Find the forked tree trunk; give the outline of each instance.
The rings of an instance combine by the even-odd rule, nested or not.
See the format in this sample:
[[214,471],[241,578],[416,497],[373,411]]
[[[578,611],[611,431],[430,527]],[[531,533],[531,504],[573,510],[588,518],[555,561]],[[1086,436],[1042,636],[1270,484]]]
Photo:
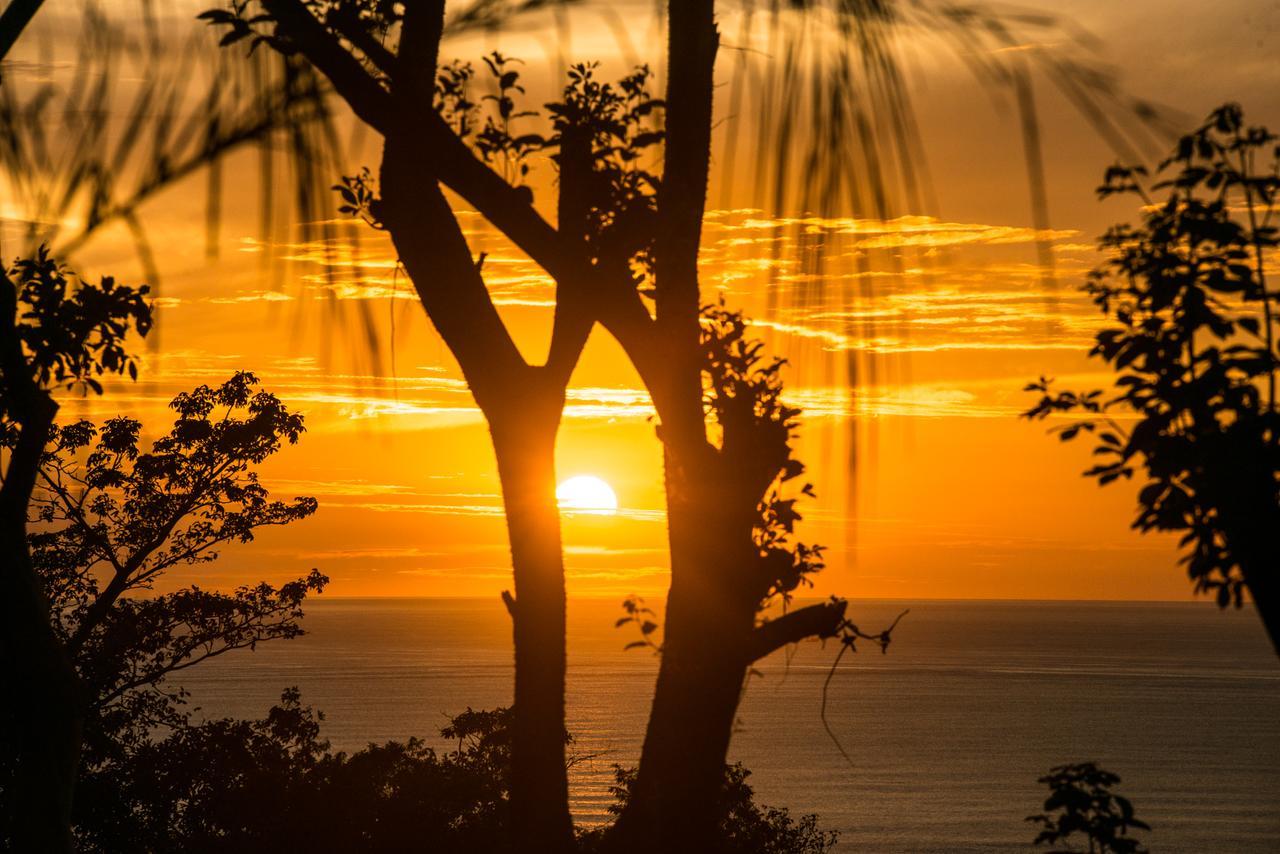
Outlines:
[[716,450],[702,441],[678,442],[664,429],[672,581],[664,621],[662,660],[632,799],[607,839],[612,850],[626,852],[717,852],[723,844],[720,831],[725,762],[745,679],[752,663],[791,642],[837,634],[844,623],[844,602],[838,600],[805,606],[757,626],[760,605],[776,587],[776,565],[761,554],[754,532],[761,518],[758,502],[788,455],[784,435],[768,427],[761,433],[725,427],[723,446]]
[[427,313],[455,357],[489,426],[499,470],[510,542],[515,591],[513,608],[516,678],[512,740],[511,823],[513,849],[556,853],[571,849],[573,833],[568,801],[564,714],[565,592],[554,464],[555,440],[564,403],[565,379],[524,362],[493,307],[465,239],[425,158],[403,139],[389,139],[384,150],[382,213],[399,255]]
[[610,833],[609,844],[622,851],[715,852],[717,807],[725,760],[748,660],[746,654],[759,600],[758,592],[738,582],[753,560],[752,528],[756,496],[735,487],[733,473],[706,441],[700,340],[698,262],[710,153],[715,60],[719,42],[712,0],[668,2],[668,70],[663,181],[656,198],[660,220],[655,242],[655,310],[662,355],[642,371],[658,406],[664,444],[671,582],[663,628],[663,653],[635,788],[629,804]]

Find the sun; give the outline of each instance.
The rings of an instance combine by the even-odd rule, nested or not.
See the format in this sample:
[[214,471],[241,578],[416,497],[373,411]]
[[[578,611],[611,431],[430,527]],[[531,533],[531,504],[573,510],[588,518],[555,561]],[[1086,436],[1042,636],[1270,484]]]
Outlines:
[[612,488],[600,478],[589,475],[578,475],[570,478],[561,483],[556,490],[556,495],[560,509],[608,515],[613,514],[618,508],[618,500]]

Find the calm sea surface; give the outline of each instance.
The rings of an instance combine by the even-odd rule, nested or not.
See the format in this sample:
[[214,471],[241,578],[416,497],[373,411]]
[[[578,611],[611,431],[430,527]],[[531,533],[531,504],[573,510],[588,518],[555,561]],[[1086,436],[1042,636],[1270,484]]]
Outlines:
[[[890,853],[1029,851],[1034,831],[1022,818],[1039,810],[1043,796],[1035,778],[1055,764],[1093,759],[1124,777],[1120,787],[1155,830],[1145,838],[1154,852],[1280,852],[1280,668],[1252,611],[1222,613],[1208,604],[859,601],[850,615],[866,629],[877,629],[910,606],[885,657],[868,647],[843,662],[832,684],[827,717],[851,759],[847,763],[824,730],[819,714],[822,684],[836,649],[812,643],[765,661],[746,691],[730,756],[750,768],[760,802],[819,814],[823,826],[841,831],[840,850]],[[300,686],[305,701],[325,712],[324,732],[336,748],[359,748],[367,742],[435,735],[451,713],[509,703],[511,686],[510,626],[497,600],[329,599],[308,606],[307,637],[207,663],[182,679],[207,715],[261,716],[285,686]],[[587,600],[570,603],[568,720],[579,753],[601,755],[575,766],[572,797],[580,821],[602,820],[613,763],[633,764],[637,759],[657,663],[647,651],[622,651],[631,634],[613,628],[618,603]]]

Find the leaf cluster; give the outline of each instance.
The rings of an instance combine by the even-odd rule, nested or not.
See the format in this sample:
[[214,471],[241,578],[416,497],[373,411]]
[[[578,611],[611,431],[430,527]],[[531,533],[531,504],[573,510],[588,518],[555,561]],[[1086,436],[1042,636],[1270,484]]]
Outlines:
[[[403,4],[389,0],[303,0],[302,5],[328,28],[342,37],[363,56],[366,63],[378,70],[375,53],[381,55],[390,30],[402,19]],[[227,47],[248,39],[250,55],[263,44],[288,57],[297,51],[287,38],[267,29],[276,19],[255,0],[228,0],[226,6],[207,10],[196,16],[213,26],[228,28],[219,41],[219,47]]]
[[703,388],[706,420],[719,434],[720,451],[726,458],[748,463],[755,470],[755,495],[760,495],[753,535],[760,562],[759,569],[766,582],[762,589],[762,607],[777,597],[787,604],[798,586],[812,583],[809,576],[823,569],[823,547],[793,541],[796,526],[803,518],[796,506],[801,499],[815,494],[811,483],[793,486],[805,471],[805,465],[790,453],[801,410],[783,402],[782,358],[765,356],[764,341],[748,336],[749,323],[741,313],[727,309],[722,301],[702,310]]
[[138,421],[120,416],[97,426],[85,420],[54,428],[42,462],[40,486],[32,498],[33,530],[28,536],[33,562],[50,599],[58,634],[64,639],[90,696],[90,711],[105,714],[109,707],[137,702],[127,696],[140,689],[162,698],[157,706],[130,712],[142,728],[170,720],[182,694],[163,687],[166,676],[235,649],[253,648],[261,641],[298,636],[304,597],[323,589],[328,580],[318,571],[277,588],[264,583],[218,594],[194,586],[156,597],[133,597],[130,593],[150,589],[162,575],[175,567],[211,563],[224,543],[250,543],[260,528],[290,524],[315,513],[316,499],[273,500],[254,469],[287,443],[297,442],[303,430],[302,418],[269,393],[258,389],[254,375],[240,372],[218,387],[203,386],[179,395],[170,403],[177,416],[171,430],[143,449]]
[[366,166],[354,176],[342,176],[339,184],[333,185],[331,189],[338,193],[341,201],[337,211],[344,215],[361,219],[369,226],[378,230],[384,230],[384,226],[377,215],[376,208],[378,197],[378,189],[377,180]]
[[[290,688],[264,718],[253,720],[218,719],[180,726],[163,737],[137,743],[88,772],[77,789],[74,817],[78,844],[86,853],[178,850],[204,854],[232,849],[250,854],[272,854],[281,850],[398,852],[419,849],[426,838],[434,851],[476,854],[511,850],[507,839],[511,709],[471,710],[452,717],[439,735],[460,745],[457,750],[437,751],[418,738],[372,745],[351,753],[333,751],[321,736],[322,714],[303,704],[297,688]],[[729,854],[823,854],[833,847],[837,834],[819,829],[815,815],[794,819],[786,810],[759,806],[742,766],[727,766],[717,810]],[[634,788],[635,771],[618,768],[611,812],[620,813]],[[598,852],[605,839],[601,828],[580,833],[578,851]]]
[[495,92],[481,96],[481,103],[491,107],[482,127],[476,132],[472,144],[485,162],[496,165],[505,179],[513,185],[522,184],[530,172],[529,156],[546,146],[546,140],[538,133],[514,134],[512,123],[518,119],[538,117],[537,111],[517,109],[516,98],[525,94],[525,88],[519,83],[520,73],[514,66],[522,64],[520,60],[504,56],[496,50],[481,58],[492,79]]
[[[15,330],[33,381],[42,389],[82,387],[101,394],[101,376],[126,373],[136,379],[138,365],[123,344],[130,330],[145,336],[151,328],[152,317],[147,285],[135,287],[120,284],[108,275],[96,285],[83,282],[50,255],[48,248],[42,245],[33,257],[17,260],[7,273],[5,302],[15,317]],[[16,379],[5,383],[8,388]]]
[[[561,173],[562,211],[566,192],[574,195],[571,205],[580,209],[589,258],[594,263],[629,272],[640,293],[652,298],[653,243],[656,232],[656,196],[661,179],[644,160],[658,151],[665,137],[660,121],[664,102],[650,94],[651,70],[642,65],[615,83],[598,80],[596,62],[572,65],[560,100],[545,105],[545,112],[522,108],[518,100],[526,92],[520,80],[519,61],[495,51],[481,58],[493,92],[475,97],[472,92],[478,74],[473,64],[456,60],[437,68],[433,105],[449,127],[510,184],[533,196],[526,182],[532,169],[534,156],[545,151]],[[356,175],[343,177],[332,189],[340,195],[339,211],[381,229],[377,181],[366,168]],[[549,133],[517,130],[513,123],[545,118],[550,119]],[[582,141],[582,162],[566,163],[579,150],[570,140]],[[566,170],[575,170],[572,190],[565,179]]]
[[655,156],[666,136],[661,122],[666,103],[650,94],[651,70],[643,64],[615,84],[601,81],[596,77],[597,63],[581,63],[570,68],[561,101],[547,105],[554,131],[547,144],[559,150],[553,158],[564,175],[567,140],[577,135],[586,137],[590,149],[591,167],[584,200],[588,213],[587,238],[593,260],[616,268],[627,264],[642,295],[652,297],[653,242],[656,232],[656,196],[662,180],[645,161]]
[[1277,359],[1274,336],[1276,295],[1267,289],[1266,263],[1280,241],[1273,219],[1280,180],[1280,149],[1266,129],[1245,126],[1239,106],[1228,105],[1216,110],[1203,125],[1180,140],[1171,156],[1160,165],[1149,192],[1145,168],[1109,168],[1100,195],[1134,194],[1144,203],[1141,223],[1110,228],[1099,243],[1110,258],[1090,275],[1084,289],[1111,323],[1098,332],[1090,355],[1105,362],[1117,374],[1113,393],[1057,391],[1045,377],[1025,387],[1041,398],[1024,416],[1036,419],[1059,413],[1079,416],[1054,430],[1065,441],[1087,433],[1095,437],[1098,462],[1085,473],[1103,484],[1143,473],[1135,529],[1184,531],[1185,562],[1198,590],[1213,592],[1221,605],[1242,602],[1243,565],[1258,560],[1251,552],[1253,517],[1276,507],[1280,451],[1280,418],[1275,407]]
[[227,8],[214,8],[201,13],[196,17],[212,26],[220,26],[228,28],[218,42],[218,47],[227,47],[248,40],[248,54],[251,55],[264,44],[287,56],[290,52],[286,42],[270,34],[262,32],[255,28],[273,21],[272,16],[265,12],[255,12],[250,9],[251,3],[247,0],[230,0]]
[[470,98],[470,87],[475,75],[475,69],[471,63],[455,59],[448,64],[443,64],[438,68],[435,84],[434,107],[459,138],[467,139],[473,131],[479,105]]
[[661,654],[662,646],[653,639],[659,626],[655,621],[656,612],[647,606],[643,598],[632,594],[622,601],[624,615],[616,620],[615,629],[631,624],[635,626],[641,637],[626,644],[624,649],[650,648],[655,655]]
[[180,727],[163,738],[149,741],[92,770],[78,786],[75,821],[80,850],[95,852],[177,850],[214,853],[230,849],[265,854],[284,850],[403,851],[420,847],[425,837],[441,852],[504,851],[509,759],[508,710],[463,713],[444,730],[445,738],[460,727],[474,732],[475,744],[457,752],[438,753],[419,739],[371,745],[353,753],[333,752],[319,734],[323,715],[302,703],[297,689],[288,689],[264,719],[253,720],[220,719]]
[[1099,854],[1143,854],[1146,850],[1139,841],[1128,835],[1132,830],[1150,830],[1149,825],[1136,818],[1131,802],[1125,797],[1112,793],[1111,787],[1120,782],[1120,777],[1090,762],[1056,767],[1037,781],[1050,787],[1051,793],[1044,803],[1044,813],[1027,817],[1027,821],[1043,827],[1034,840],[1034,845],[1052,845],[1080,834],[1088,840],[1089,851]]

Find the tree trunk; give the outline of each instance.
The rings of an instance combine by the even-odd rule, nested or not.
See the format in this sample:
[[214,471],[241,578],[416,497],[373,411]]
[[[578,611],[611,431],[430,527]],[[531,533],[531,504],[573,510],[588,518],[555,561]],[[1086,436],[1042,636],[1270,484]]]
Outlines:
[[512,739],[511,814],[513,850],[570,851],[574,839],[568,807],[567,769],[565,759],[565,588],[554,463],[555,442],[563,400],[562,395],[549,394],[510,409],[515,415],[490,414],[490,427],[498,463],[511,549],[515,591],[513,612],[515,658],[514,730]]
[[27,555],[24,528],[7,522],[4,526],[4,571],[0,575],[0,599],[3,603],[3,658],[12,707],[9,717],[15,727],[14,791],[9,793],[12,841],[15,851],[71,852],[71,806],[78,770],[83,720],[82,693],[78,676],[60,641],[52,631],[48,607]]
[[641,758],[640,770],[630,804],[618,823],[616,835],[620,851],[711,852],[718,850],[718,800],[724,777],[725,762],[747,664],[742,654],[741,621],[726,611],[713,621],[695,598],[679,592],[674,584],[667,607],[663,654]]
[[400,257],[428,315],[457,360],[474,398],[488,421],[498,464],[510,542],[516,596],[513,608],[516,678],[512,742],[511,821],[513,849],[555,853],[571,849],[574,837],[568,805],[564,714],[565,592],[553,452],[571,363],[562,375],[525,363],[495,310],[470,249],[429,165],[406,139],[388,139],[384,153],[382,213]]
[[1275,572],[1277,568],[1273,565],[1253,572],[1246,571],[1245,576],[1250,595],[1271,641],[1275,652],[1280,656],[1280,586],[1276,585]]
[[752,657],[749,652],[759,598],[753,585],[744,583],[743,573],[752,565],[754,548],[751,538],[750,493],[734,484],[715,462],[690,466],[674,464],[669,450],[667,469],[672,580],[665,614],[662,657],[635,790],[612,835],[612,844],[621,851],[712,852],[717,850],[719,797],[724,777],[724,767],[744,679]]
[[[1216,510],[1215,529],[1220,532],[1230,556],[1236,563],[1276,653],[1280,655],[1280,564],[1276,537],[1280,527],[1280,493],[1277,489],[1274,455],[1264,437],[1266,431],[1252,424],[1239,425],[1240,436],[1225,435],[1206,445],[1202,464],[1204,475],[1199,486],[1201,502]],[[1219,429],[1217,423],[1206,420],[1210,434]]]
[[1275,476],[1270,466],[1261,465],[1246,456],[1224,471],[1233,471],[1236,475],[1225,479],[1219,491],[1218,502],[1220,523],[1228,548],[1237,561],[1255,607],[1276,652],[1280,656],[1280,588],[1277,534],[1280,530],[1280,506],[1277,502]]
[[78,769],[83,721],[83,692],[73,664],[52,626],[48,601],[31,561],[26,538],[27,510],[45,441],[57,411],[55,403],[44,393],[28,387],[21,413],[21,432],[10,456],[0,496],[0,658],[7,690],[8,718],[14,728],[14,789],[9,798],[11,839],[15,851],[71,852],[71,806]]

